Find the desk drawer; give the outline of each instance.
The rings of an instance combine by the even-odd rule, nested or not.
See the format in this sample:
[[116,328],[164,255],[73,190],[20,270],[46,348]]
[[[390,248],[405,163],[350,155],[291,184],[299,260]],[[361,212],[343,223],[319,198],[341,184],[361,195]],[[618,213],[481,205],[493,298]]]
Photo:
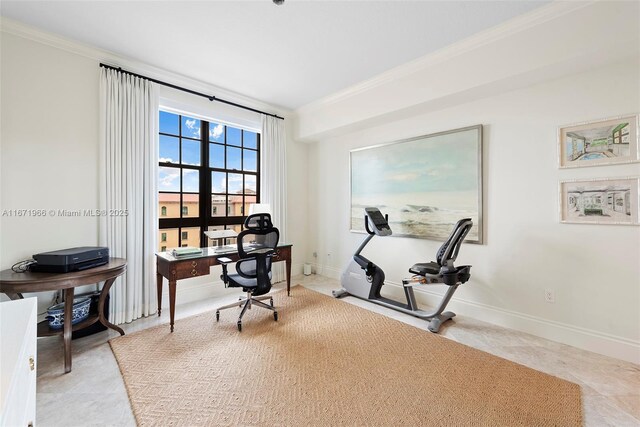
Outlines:
[[288,248],[276,248],[275,253],[272,258],[272,261],[275,262],[282,261],[290,258],[290,248],[286,247]]
[[208,262],[204,259],[197,259],[193,260],[182,260],[174,266],[175,270],[171,272],[175,276],[175,280],[183,279],[191,277],[196,277],[204,275],[208,275],[210,272],[210,267]]

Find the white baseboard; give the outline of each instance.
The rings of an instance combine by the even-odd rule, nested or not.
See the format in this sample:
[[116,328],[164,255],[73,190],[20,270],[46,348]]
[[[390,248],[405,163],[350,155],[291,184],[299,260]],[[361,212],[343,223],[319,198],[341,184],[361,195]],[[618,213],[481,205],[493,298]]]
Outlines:
[[[448,307],[469,317],[485,322],[524,332],[553,341],[638,364],[640,364],[640,342],[564,323],[471,301],[453,297]],[[419,302],[433,306],[438,304],[441,299],[441,294],[425,289],[415,289],[416,297]],[[404,297],[401,284],[387,282],[386,285],[394,287],[398,297]]]
[[[501,308],[458,298],[454,296],[449,303],[448,308],[455,312],[464,313],[465,316],[489,323],[527,333],[567,345],[634,363],[640,365],[640,342],[575,326]],[[442,294],[423,288],[415,287],[415,291],[417,302],[430,306],[435,306],[440,302]],[[316,273],[328,277],[339,280],[341,271],[329,266],[316,266]],[[404,300],[404,294],[401,283],[385,282],[386,290],[400,300]]]
[[333,267],[319,264],[312,264],[312,271],[313,273],[334,279],[339,280],[342,272],[338,270]]

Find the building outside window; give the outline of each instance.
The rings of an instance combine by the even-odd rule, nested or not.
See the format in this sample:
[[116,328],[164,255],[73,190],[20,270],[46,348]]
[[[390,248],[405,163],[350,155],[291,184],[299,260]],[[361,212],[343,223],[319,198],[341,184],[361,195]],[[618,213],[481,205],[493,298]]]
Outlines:
[[[218,244],[205,237],[204,230],[233,229],[240,233],[250,203],[259,203],[259,178],[260,134],[231,126],[164,111],[160,111],[159,175],[158,179],[160,212],[159,231],[163,236],[162,245],[170,248],[184,246],[204,247]],[[225,243],[233,243],[233,238]]]

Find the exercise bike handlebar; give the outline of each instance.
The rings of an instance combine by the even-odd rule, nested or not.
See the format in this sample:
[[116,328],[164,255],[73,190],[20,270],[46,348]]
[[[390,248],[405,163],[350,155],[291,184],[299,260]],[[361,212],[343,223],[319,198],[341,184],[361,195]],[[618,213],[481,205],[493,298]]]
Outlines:
[[[364,218],[365,229],[368,234],[360,245],[355,252],[353,256],[354,259],[364,270],[370,262],[365,258],[360,255],[361,252],[364,248],[371,240],[374,236],[378,235],[369,225],[369,219],[367,215],[365,215]],[[388,221],[388,215],[385,215],[385,221],[389,222]],[[375,223],[373,226],[375,227]]]

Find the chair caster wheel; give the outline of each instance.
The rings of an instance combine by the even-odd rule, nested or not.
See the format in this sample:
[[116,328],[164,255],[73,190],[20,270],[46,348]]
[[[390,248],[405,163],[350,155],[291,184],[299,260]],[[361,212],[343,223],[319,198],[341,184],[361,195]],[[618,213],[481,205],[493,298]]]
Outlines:
[[270,304],[273,308],[274,305],[273,298],[270,298]]
[[276,311],[274,311],[274,320],[277,321],[278,321],[278,312]]
[[243,331],[242,330],[242,325],[240,321],[238,322],[237,323],[237,327],[239,332]]
[[216,320],[218,323],[220,316],[220,312],[218,311],[216,311]]

